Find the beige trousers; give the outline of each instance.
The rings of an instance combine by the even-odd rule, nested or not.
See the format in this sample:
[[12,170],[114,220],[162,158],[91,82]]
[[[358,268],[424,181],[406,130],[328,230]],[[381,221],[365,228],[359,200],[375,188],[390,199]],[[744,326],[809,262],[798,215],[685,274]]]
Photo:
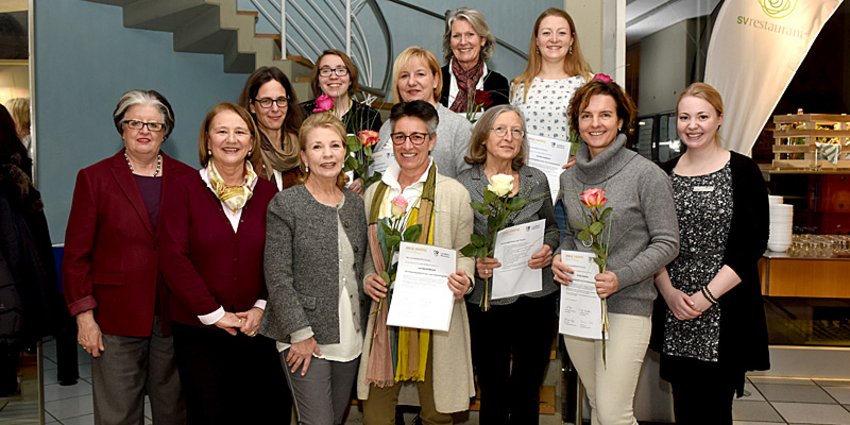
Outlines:
[[634,396],[641,368],[649,341],[651,329],[651,317],[609,313],[609,337],[606,343],[606,351],[607,367],[603,365],[601,340],[593,340],[564,336],[564,340],[571,360],[577,371],[587,394],[591,408],[591,425],[638,425],[633,412]]

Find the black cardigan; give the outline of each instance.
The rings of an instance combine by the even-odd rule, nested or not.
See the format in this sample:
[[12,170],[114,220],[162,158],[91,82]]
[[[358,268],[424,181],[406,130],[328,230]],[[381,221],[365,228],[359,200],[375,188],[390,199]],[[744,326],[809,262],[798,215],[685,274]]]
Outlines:
[[[510,84],[506,77],[499,73],[488,69],[488,73],[482,77],[484,81],[483,86],[483,90],[489,93],[493,102],[489,107],[505,104],[509,104]],[[451,107],[448,103],[451,82],[450,65],[444,65],[441,69],[443,83],[440,103],[447,107]]]
[[[749,157],[731,151],[730,165],[732,178],[733,204],[732,221],[722,263],[732,268],[741,279],[740,283],[718,299],[722,311],[720,329],[719,360],[725,370],[738,374],[751,370],[766,370],[770,368],[765,314],[757,263],[766,250],[769,228],[769,211],[766,185],[758,167]],[[659,294],[653,316],[652,348],[661,353],[665,314],[668,308],[663,298]],[[661,165],[669,175],[677,164],[679,157]],[[667,379],[662,363],[662,378]]]

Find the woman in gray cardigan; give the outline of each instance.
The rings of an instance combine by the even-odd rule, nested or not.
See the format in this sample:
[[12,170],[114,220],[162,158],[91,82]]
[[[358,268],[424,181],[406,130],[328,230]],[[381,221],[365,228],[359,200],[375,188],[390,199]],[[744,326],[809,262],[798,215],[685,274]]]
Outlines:
[[299,424],[338,425],[342,422],[356,376],[363,342],[359,283],[363,277],[363,262],[366,251],[366,220],[363,201],[358,195],[344,187],[345,178],[342,168],[345,157],[345,131],[341,122],[329,113],[311,115],[302,125],[299,136],[303,184],[294,186],[277,194],[268,207],[264,268],[269,298],[260,332],[276,340],[296,408]]
[[[524,165],[527,152],[527,142],[525,138],[525,120],[518,107],[511,105],[500,105],[487,110],[478,122],[472,134],[469,156],[465,160],[473,166],[458,176],[458,181],[466,187],[473,201],[483,202],[483,193],[491,177],[497,174],[505,174],[514,176],[513,195],[529,200],[528,204],[509,219],[508,227],[545,219],[545,232],[541,247],[528,260],[528,267],[542,269],[541,290],[508,298],[493,300],[491,310],[484,312],[479,307],[483,294],[484,278],[493,278],[492,271],[502,266],[497,258],[478,258],[476,264],[476,287],[467,298],[467,307],[472,337],[473,361],[477,372],[481,400],[480,423],[526,424],[533,425],[538,423],[539,388],[542,383],[555,331],[556,315],[555,297],[558,288],[554,283],[551,268],[552,254],[559,243],[559,231],[555,221],[552,200],[546,176],[540,170]],[[488,235],[487,217],[475,211],[474,232],[479,235]]]
[[[610,77],[602,79],[598,76],[578,89],[570,106],[570,126],[578,129],[584,143],[576,154],[576,164],[561,175],[560,197],[565,206],[568,224],[568,234],[560,249],[590,251],[577,237],[587,209],[580,201],[579,194],[590,188],[603,189],[608,200],[605,206],[614,208],[606,220],[605,236],[610,231],[608,259],[605,272],[595,275],[596,293],[607,300],[609,325],[604,358],[602,341],[565,336],[565,342],[571,359],[586,390],[592,410],[592,424],[637,424],[633,412],[633,400],[639,374],[650,336],[652,308],[656,293],[653,281],[654,274],[678,255],[679,235],[670,181],[659,167],[625,147],[626,134],[636,112],[632,101]],[[565,285],[570,285],[573,270],[560,261],[560,255],[556,255],[552,265],[556,281]]]

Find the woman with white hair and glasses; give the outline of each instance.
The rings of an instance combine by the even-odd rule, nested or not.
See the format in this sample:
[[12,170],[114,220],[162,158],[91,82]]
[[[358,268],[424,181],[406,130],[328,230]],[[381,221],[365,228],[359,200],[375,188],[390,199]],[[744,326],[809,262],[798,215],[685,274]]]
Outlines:
[[63,266],[63,281],[66,300],[71,314],[77,318],[79,345],[92,356],[93,395],[95,421],[100,424],[143,423],[145,394],[150,397],[153,420],[158,424],[185,424],[185,409],[175,363],[172,338],[163,306],[169,297],[160,274],[155,241],[163,199],[161,194],[180,177],[193,172],[192,168],[166,155],[160,148],[174,128],[174,114],[170,104],[161,94],[153,90],[131,90],[122,95],[113,115],[115,125],[123,141],[122,148],[113,156],[81,170],[78,174],[66,233]]

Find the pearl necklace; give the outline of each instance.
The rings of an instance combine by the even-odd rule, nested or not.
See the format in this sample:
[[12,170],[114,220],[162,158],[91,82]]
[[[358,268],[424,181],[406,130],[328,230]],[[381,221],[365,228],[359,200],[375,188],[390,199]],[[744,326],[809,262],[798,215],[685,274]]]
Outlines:
[[[162,168],[162,154],[157,154],[157,160],[155,169],[151,177],[156,177],[160,172]],[[131,173],[134,173],[134,168],[128,155],[125,149],[124,153],[124,157]]]

